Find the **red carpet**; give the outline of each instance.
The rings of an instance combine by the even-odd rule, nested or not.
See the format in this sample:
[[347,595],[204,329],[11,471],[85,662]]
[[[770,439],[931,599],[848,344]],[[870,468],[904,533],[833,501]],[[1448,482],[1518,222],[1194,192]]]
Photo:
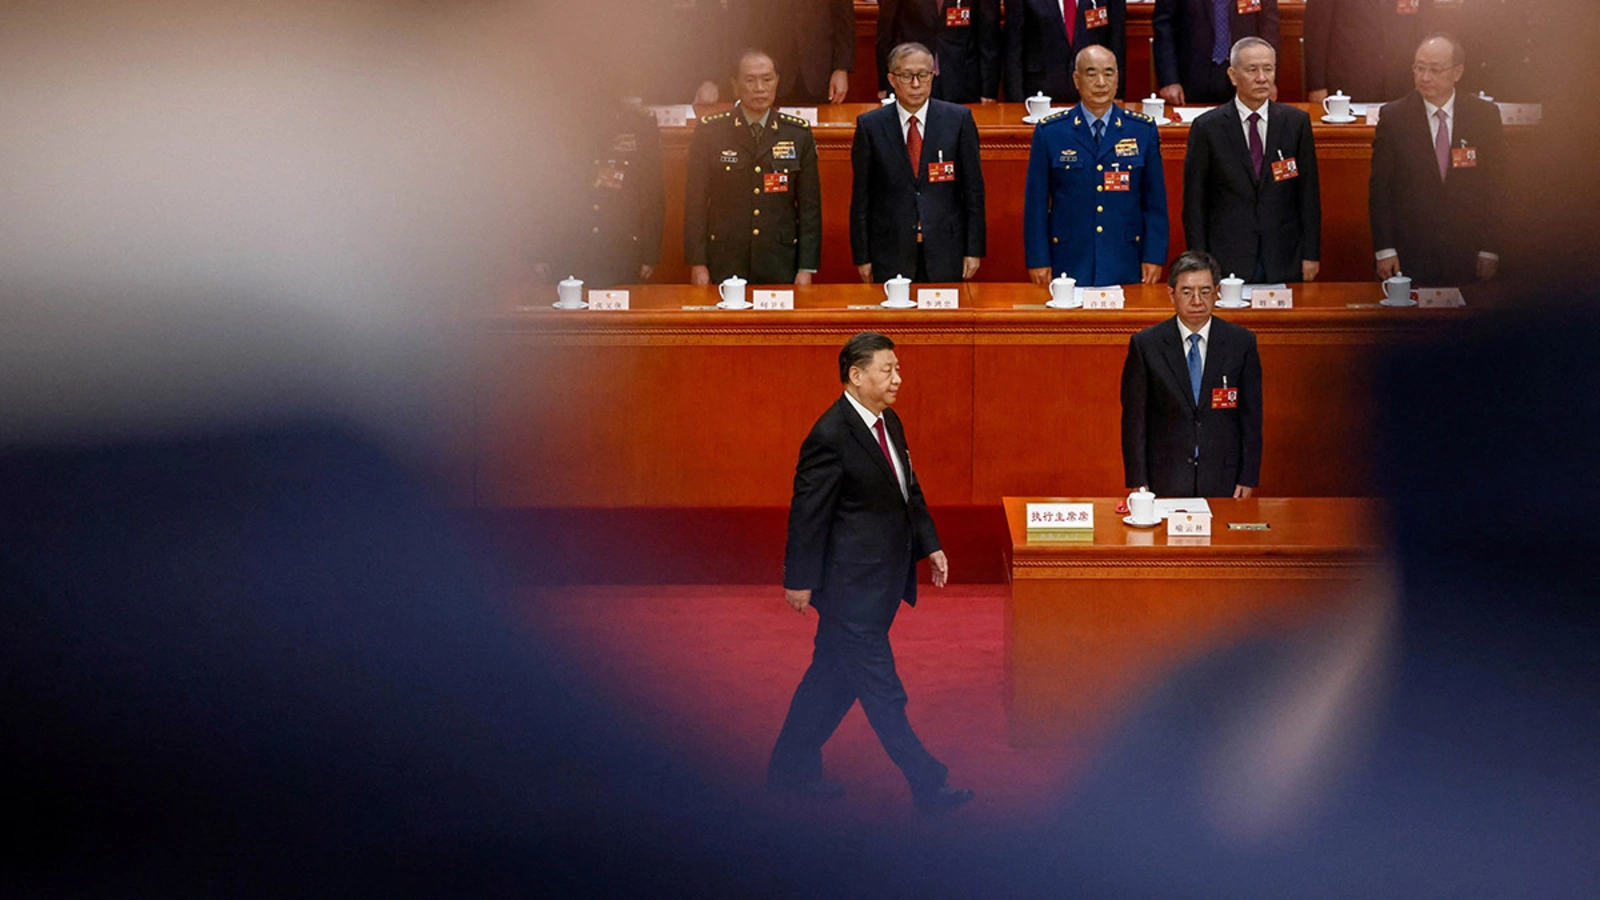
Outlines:
[[[775,586],[572,587],[529,589],[522,598],[530,620],[570,657],[576,670],[622,712],[641,721],[667,751],[737,794],[748,792],[752,803],[778,803],[761,789],[765,764],[794,690],[809,660],[816,619],[794,613]],[[923,741],[950,769],[951,784],[976,790],[976,801],[958,815],[965,822],[1027,819],[1049,811],[1082,761],[1059,749],[1012,749],[1007,743],[1002,689],[1005,585],[957,585],[938,591],[928,586],[917,609],[903,607],[891,633],[899,671],[910,697],[909,716]],[[813,802],[817,815],[842,816],[862,821],[905,822],[915,817],[906,783],[883,751],[857,705],[823,751],[829,777],[845,784],[845,800]]]

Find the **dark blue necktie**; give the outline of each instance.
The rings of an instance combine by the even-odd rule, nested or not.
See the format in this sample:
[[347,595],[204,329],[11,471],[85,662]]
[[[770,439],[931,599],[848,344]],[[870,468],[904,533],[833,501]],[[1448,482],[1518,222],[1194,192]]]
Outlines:
[[1094,140],[1097,147],[1099,146],[1103,133],[1105,124],[1103,120],[1095,120],[1092,124],[1092,131]]
[[1212,21],[1214,33],[1214,38],[1212,60],[1214,64],[1223,64],[1228,62],[1231,47],[1228,5],[1236,0],[1213,0]]
[[1197,333],[1192,333],[1189,337],[1190,346],[1187,356],[1187,366],[1194,403],[1198,406],[1200,397],[1202,373],[1202,362],[1199,347],[1201,336]]

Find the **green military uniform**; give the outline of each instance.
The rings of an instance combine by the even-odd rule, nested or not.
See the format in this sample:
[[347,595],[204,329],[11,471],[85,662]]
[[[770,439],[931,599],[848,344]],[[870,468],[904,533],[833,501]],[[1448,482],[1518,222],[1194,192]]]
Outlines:
[[687,264],[708,266],[713,283],[737,274],[755,284],[792,283],[799,269],[817,270],[820,263],[821,233],[821,204],[815,143],[807,122],[771,109],[758,137],[738,107],[729,111],[704,117],[697,125],[689,152],[684,221],[684,256]]
[[594,124],[583,172],[587,182],[578,215],[568,231],[571,239],[559,257],[544,260],[555,267],[557,276],[576,275],[592,287],[638,282],[642,265],[655,265],[659,259],[664,217],[664,198],[659,131],[654,115],[640,108],[620,104],[600,115]]

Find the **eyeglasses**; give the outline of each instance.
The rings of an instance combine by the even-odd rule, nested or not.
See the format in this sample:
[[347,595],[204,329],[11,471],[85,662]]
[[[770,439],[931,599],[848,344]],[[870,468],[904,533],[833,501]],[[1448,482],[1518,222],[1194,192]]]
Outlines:
[[902,71],[890,73],[898,80],[912,84],[918,84],[930,82],[935,73],[925,70],[908,72]]
[[1413,73],[1418,76],[1424,75],[1435,78],[1441,77],[1458,67],[1457,66],[1439,67],[1430,66],[1419,64],[1415,64],[1412,68]]

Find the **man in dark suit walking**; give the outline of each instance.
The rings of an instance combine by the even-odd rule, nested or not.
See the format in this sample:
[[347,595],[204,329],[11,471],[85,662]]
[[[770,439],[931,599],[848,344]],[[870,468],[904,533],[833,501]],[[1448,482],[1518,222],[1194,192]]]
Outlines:
[[854,0],[732,0],[727,4],[730,42],[728,49],[736,53],[747,47],[761,47],[771,55],[780,76],[779,103],[808,105],[844,102],[849,91],[849,74],[854,70],[856,42]]
[[950,282],[972,278],[985,252],[986,232],[984,194],[977,128],[969,109],[930,98],[934,59],[926,47],[914,43],[897,46],[887,57],[897,101],[859,116],[852,149],[851,241],[854,261],[864,283],[908,274],[918,281]]
[[1415,92],[1383,107],[1375,133],[1369,189],[1369,215],[1380,279],[1404,272],[1418,285],[1446,286],[1493,278],[1498,269],[1499,221],[1505,151],[1501,117],[1496,105],[1455,91],[1466,67],[1462,45],[1446,35],[1435,35],[1422,42],[1414,56]]
[[842,785],[823,779],[821,748],[857,699],[889,756],[906,776],[919,809],[928,814],[950,810],[971,800],[972,792],[947,786],[947,768],[925,749],[905,717],[906,693],[896,672],[888,632],[901,602],[916,604],[916,560],[927,557],[936,587],[945,586],[949,567],[914,471],[902,425],[891,409],[902,381],[892,340],[869,331],[850,338],[839,355],[839,373],[845,394],[817,420],[801,447],[789,516],[784,575],[785,600],[800,613],[815,607],[819,617],[813,660],[797,689],[770,760],[767,785],[774,791],[830,797],[843,793]]
[[1188,247],[1209,252],[1225,271],[1254,282],[1314,281],[1318,273],[1320,256],[1320,197],[1316,154],[1309,115],[1295,107],[1270,101],[1276,77],[1276,53],[1260,38],[1243,38],[1233,46],[1228,74],[1237,91],[1234,100],[1201,115],[1191,126],[1185,159],[1183,221]]
[[1039,92],[1051,97],[1054,104],[1065,105],[1077,102],[1081,97],[1072,75],[1077,54],[1089,46],[1101,45],[1114,53],[1119,75],[1115,97],[1124,96],[1126,62],[1125,43],[1126,0],[1008,0],[1006,7],[1005,89],[1008,102],[1021,102]]
[[1258,484],[1262,449],[1262,383],[1255,334],[1211,315],[1219,274],[1216,261],[1203,252],[1189,250],[1172,263],[1168,281],[1176,316],[1138,332],[1131,338],[1121,383],[1123,461],[1127,486],[1153,490],[1157,495],[1248,498]]
[[1001,17],[999,0],[880,0],[876,42],[879,98],[885,98],[891,88],[888,78],[890,50],[901,44],[918,43],[930,48],[936,61],[932,95],[936,99],[962,104],[995,102],[999,95],[1001,48]]
[[1159,94],[1172,105],[1225,103],[1232,92],[1227,72],[1230,48],[1240,39],[1251,36],[1262,38],[1275,48],[1280,45],[1280,20],[1277,0],[1156,0],[1152,13],[1153,50]]
[[1306,0],[1304,29],[1305,81],[1308,102],[1319,105],[1330,92],[1341,91],[1359,101],[1391,101],[1410,91],[1412,83],[1410,67],[1415,46],[1428,31],[1434,15],[1433,0]]

